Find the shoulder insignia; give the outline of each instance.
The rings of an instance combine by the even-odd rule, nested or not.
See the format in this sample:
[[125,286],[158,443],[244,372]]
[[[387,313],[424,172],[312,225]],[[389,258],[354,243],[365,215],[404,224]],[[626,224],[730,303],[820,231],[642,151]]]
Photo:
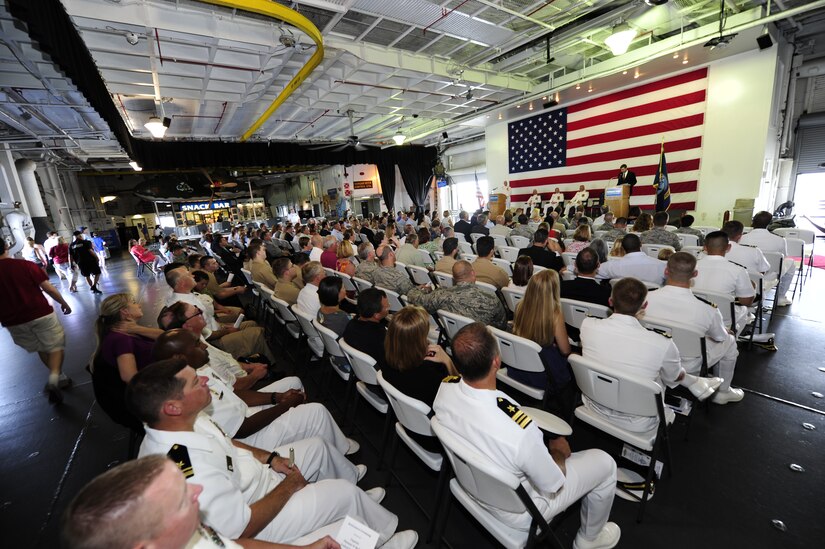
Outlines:
[[167,455],[182,472],[187,479],[194,476],[194,471],[188,451],[187,447],[183,445],[174,444],[167,454]]
[[441,381],[444,383],[457,383],[461,380],[461,376],[457,376],[451,375],[446,377]]
[[672,338],[672,336],[663,330],[658,329],[654,328],[647,328],[648,331],[651,331],[656,333],[667,338]]
[[524,430],[528,425],[532,423],[532,418],[528,415],[520,410],[518,406],[515,405],[507,399],[501,397],[497,397],[497,403],[498,407],[514,421],[518,425]]
[[732,264],[740,267],[744,269],[746,269],[746,267],[740,264],[730,260],[727,261]]
[[214,529],[209,526],[205,524],[201,523],[199,528],[201,536],[206,539],[208,539],[218,547],[224,549],[225,545],[220,537]]
[[703,298],[697,295],[694,295],[695,298],[700,301],[709,305],[714,308],[718,308],[716,304],[713,302],[709,300]]
[[746,244],[739,243],[740,247],[741,246],[752,248],[757,248],[757,246]]

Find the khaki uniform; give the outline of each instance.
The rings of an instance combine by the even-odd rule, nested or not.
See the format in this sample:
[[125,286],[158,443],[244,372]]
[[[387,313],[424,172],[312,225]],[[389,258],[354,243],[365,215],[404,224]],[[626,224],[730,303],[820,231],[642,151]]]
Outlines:
[[476,274],[476,280],[482,282],[494,285],[498,289],[508,286],[510,281],[509,277],[503,269],[492,263],[489,259],[483,258],[478,258],[473,264],[473,269]]
[[502,329],[506,329],[506,314],[501,300],[495,295],[469,282],[461,282],[452,287],[439,289],[429,292],[416,288],[411,289],[408,295],[410,304],[420,305],[432,314],[441,309],[468,317],[476,321]]
[[294,305],[297,301],[300,289],[293,281],[288,281],[278,280],[274,287],[274,295],[275,297],[284,301],[290,305]]
[[450,256],[445,256],[439,259],[435,265],[435,271],[442,272],[452,275],[452,266],[456,263],[456,259]]
[[262,284],[270,289],[274,289],[277,281],[271,266],[267,261],[250,261],[248,264],[248,268],[252,275],[254,281]]

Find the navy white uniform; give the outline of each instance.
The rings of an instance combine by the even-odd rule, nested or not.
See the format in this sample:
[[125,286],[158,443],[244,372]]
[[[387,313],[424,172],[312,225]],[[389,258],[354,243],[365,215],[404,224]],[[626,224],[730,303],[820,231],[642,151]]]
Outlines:
[[744,234],[740,240],[741,245],[755,246],[764,252],[777,252],[783,254],[784,258],[781,273],[773,273],[773,275],[779,278],[779,284],[776,295],[779,297],[784,297],[791,285],[796,267],[795,262],[788,257],[787,241],[782,237],[772,233],[765,229],[754,229],[748,233]]
[[[727,260],[727,256],[707,255],[697,261],[696,269],[698,274],[693,283],[694,290],[704,290],[727,295],[737,298],[750,298],[755,296],[755,290],[746,269]],[[744,306],[736,305],[736,319],[737,334],[743,327],[748,314],[748,309]]]
[[[542,433],[531,419],[518,409],[518,404],[503,392],[474,388],[461,381],[442,383],[434,402],[433,408],[440,423],[490,460],[494,464],[524,479],[522,484],[546,519],[550,519],[581,498],[581,534],[590,539],[595,538],[607,521],[611,509],[616,480],[616,466],[614,460],[603,451],[594,449],[574,453],[565,461],[566,475],[559,469],[544,443]],[[528,529],[531,521],[528,513],[516,514],[488,506],[492,514],[511,527],[524,530]]]
[[748,271],[756,273],[767,273],[771,266],[759,248],[748,245],[742,245],[736,242],[730,241],[730,249],[725,255],[726,259],[747,269]]
[[578,191],[573,197],[568,205],[569,206],[582,206],[586,203],[589,198],[589,191],[584,190],[582,191]]
[[[715,305],[702,300],[695,296],[690,289],[668,285],[648,294],[645,315],[651,317],[674,321],[693,327],[706,336],[707,359],[710,367],[718,367],[717,375],[724,380],[718,391],[728,391],[733,377],[738,353],[735,338],[726,329],[721,312]],[[681,365],[688,373],[698,374],[701,367],[701,356],[690,356],[680,353]]]
[[[349,443],[325,407],[319,403],[309,403],[296,406],[287,411],[259,431],[239,440],[245,444],[267,450],[296,441],[313,437],[318,437],[329,445],[332,462],[335,467],[335,478],[357,479],[357,471],[353,464],[343,456],[349,448]],[[259,406],[249,407],[241,398],[236,395],[231,387],[225,384],[217,373],[208,366],[203,366],[196,371],[199,376],[205,376],[212,396],[211,403],[203,410],[222,430],[232,436],[239,430],[245,418],[272,406]],[[292,378],[288,377],[264,387],[263,392],[284,392],[296,388]]]
[[[634,316],[615,313],[606,319],[587,318],[583,321],[580,331],[580,336],[584,357],[602,364],[606,364],[622,372],[655,381],[662,387],[676,387],[685,371],[681,365],[679,351],[670,338],[644,328]],[[646,432],[658,426],[658,417],[639,416],[622,413],[594,402],[583,395],[584,405],[622,428],[635,432]],[[664,412],[669,416],[672,412],[667,407]]]
[[645,253],[640,251],[629,253],[620,258],[613,258],[609,261],[600,265],[596,277],[598,279],[609,279],[629,277],[633,277],[646,282],[651,282],[657,284],[663,284],[664,278],[665,262],[649,256]]
[[[139,452],[139,457],[155,454],[169,455],[181,469],[187,481],[203,485],[203,491],[199,497],[201,516],[222,535],[234,539],[240,537],[251,517],[251,505],[276,488],[284,477],[256,459],[251,452],[234,446],[229,438],[202,412],[195,422],[194,431],[160,431],[148,427]],[[286,504],[270,523],[257,534],[257,539],[273,542],[290,543],[320,528],[351,515],[379,533],[379,545],[387,541],[395,531],[398,521],[397,516],[383,508],[350,481],[330,478],[324,471],[329,459],[326,446],[317,439],[306,439],[275,449],[282,455],[288,455],[290,446],[294,448],[296,464],[309,484],[291,496]]]

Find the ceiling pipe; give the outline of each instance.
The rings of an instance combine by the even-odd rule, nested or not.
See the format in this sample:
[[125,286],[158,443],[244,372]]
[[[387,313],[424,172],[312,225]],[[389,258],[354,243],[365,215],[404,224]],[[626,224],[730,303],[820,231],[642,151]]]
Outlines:
[[205,3],[227,7],[260,14],[291,24],[308,35],[316,45],[315,51],[306,64],[302,67],[265,111],[244,133],[240,138],[241,142],[247,141],[271,116],[298,88],[321,62],[324,56],[324,48],[322,35],[316,26],[308,19],[299,13],[282,5],[266,0],[199,0]]

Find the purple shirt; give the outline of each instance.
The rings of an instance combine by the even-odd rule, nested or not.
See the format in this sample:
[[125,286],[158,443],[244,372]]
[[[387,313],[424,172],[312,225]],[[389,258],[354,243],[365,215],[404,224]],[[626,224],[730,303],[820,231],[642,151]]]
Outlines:
[[106,364],[116,367],[118,357],[124,354],[133,354],[135,358],[137,369],[140,370],[153,362],[152,353],[155,341],[141,336],[132,336],[118,332],[112,331],[105,336],[101,351],[102,357]]

